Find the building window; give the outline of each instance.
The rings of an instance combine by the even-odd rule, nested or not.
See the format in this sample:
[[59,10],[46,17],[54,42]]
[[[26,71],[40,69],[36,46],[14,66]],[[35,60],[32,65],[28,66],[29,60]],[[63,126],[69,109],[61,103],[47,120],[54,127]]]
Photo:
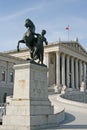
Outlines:
[[2,81],[5,81],[5,71],[2,71]]
[[13,83],[13,72],[10,72],[10,82]]
[[4,93],[3,98],[3,103],[7,103],[6,102],[7,93]]

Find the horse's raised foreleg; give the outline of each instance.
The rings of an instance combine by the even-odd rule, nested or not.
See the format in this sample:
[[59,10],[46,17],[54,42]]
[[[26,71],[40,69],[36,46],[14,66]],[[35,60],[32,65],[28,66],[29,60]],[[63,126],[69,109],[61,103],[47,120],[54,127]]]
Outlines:
[[18,41],[17,50],[19,53],[19,43]]
[[18,41],[17,49],[18,53],[20,51],[19,48],[20,43],[25,43],[24,40],[19,40],[21,41]]

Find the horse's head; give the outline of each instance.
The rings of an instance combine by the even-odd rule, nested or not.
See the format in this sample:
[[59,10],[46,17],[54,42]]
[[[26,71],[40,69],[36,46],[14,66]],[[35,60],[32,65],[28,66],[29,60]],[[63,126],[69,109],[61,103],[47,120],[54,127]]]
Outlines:
[[25,27],[28,28],[29,27],[31,23],[30,19],[26,19],[25,22]]
[[33,22],[29,19],[26,19],[25,22],[25,27],[30,29],[31,32],[35,32],[35,26]]

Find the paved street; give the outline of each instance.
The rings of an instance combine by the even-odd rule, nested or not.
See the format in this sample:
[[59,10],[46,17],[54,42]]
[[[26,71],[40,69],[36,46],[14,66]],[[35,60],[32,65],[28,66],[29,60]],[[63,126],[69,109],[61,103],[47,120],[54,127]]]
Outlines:
[[52,105],[53,103],[56,107],[56,110],[58,106],[65,107],[65,113],[66,111],[65,115],[65,119],[67,119],[62,123],[58,126],[60,127],[51,128],[47,129],[42,129],[45,130],[76,130],[74,129],[79,130],[85,130],[83,129],[87,130],[87,108],[83,108],[67,104],[57,101],[56,97],[58,96],[57,95],[53,95],[49,96],[49,97],[52,102]]

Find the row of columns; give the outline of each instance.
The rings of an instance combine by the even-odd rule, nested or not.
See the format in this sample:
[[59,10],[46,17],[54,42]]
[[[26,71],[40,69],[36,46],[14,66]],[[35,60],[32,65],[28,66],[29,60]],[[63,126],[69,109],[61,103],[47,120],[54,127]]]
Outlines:
[[[77,90],[80,86],[82,82],[83,79],[85,82],[86,78],[86,66],[85,62],[83,62],[82,61],[77,59],[78,58],[71,57],[67,55],[63,54],[61,54],[58,52],[56,52],[56,83],[59,87],[61,85],[59,84],[66,85],[68,87],[77,88]],[[82,63],[83,63],[83,65],[82,67]],[[60,59],[61,56],[61,61]]]

